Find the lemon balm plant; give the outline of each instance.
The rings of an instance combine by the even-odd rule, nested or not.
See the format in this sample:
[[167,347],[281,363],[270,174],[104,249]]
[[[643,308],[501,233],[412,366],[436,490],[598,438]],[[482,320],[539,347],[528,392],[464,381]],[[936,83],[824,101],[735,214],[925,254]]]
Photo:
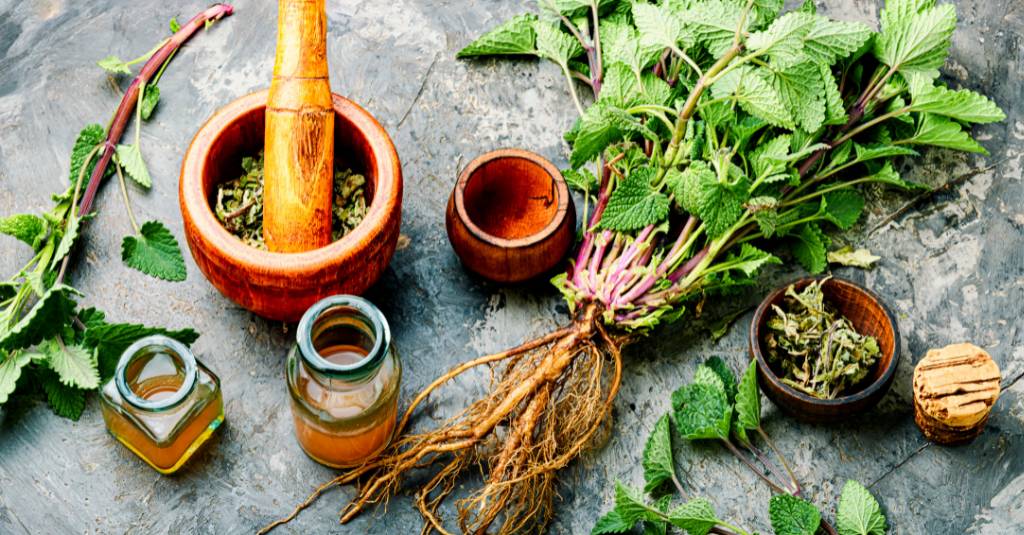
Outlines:
[[[541,530],[553,514],[557,472],[586,449],[609,415],[624,370],[620,349],[662,324],[682,319],[696,302],[752,284],[761,267],[783,262],[779,249],[813,273],[825,270],[830,228],[848,229],[859,220],[866,199],[858,190],[871,185],[901,190],[922,187],[901,178],[892,162],[928,145],[981,153],[985,151],[968,133],[969,124],[1003,120],[1004,114],[991,100],[969,90],[950,90],[937,78],[957,22],[953,6],[928,0],[891,0],[880,13],[880,30],[818,15],[812,2],[785,14],[782,0],[662,0],[658,3],[616,0],[540,0],[540,13],[519,15],[477,39],[458,54],[464,58],[495,55],[536,56],[553,61],[563,73],[579,118],[564,136],[572,149],[565,177],[584,194],[585,203],[583,236],[568,271],[554,280],[574,314],[568,326],[505,352],[471,360],[444,374],[416,396],[398,426],[399,436],[382,456],[325,484],[291,515],[332,485],[360,482],[357,495],[342,514],[343,522],[401,489],[409,472],[428,470],[412,487],[428,531],[446,532],[438,508],[451,494],[461,473],[483,469],[481,484],[456,504],[459,526],[466,532]],[[409,431],[410,417],[429,394],[465,371],[484,365],[499,366],[488,393],[434,429]]]

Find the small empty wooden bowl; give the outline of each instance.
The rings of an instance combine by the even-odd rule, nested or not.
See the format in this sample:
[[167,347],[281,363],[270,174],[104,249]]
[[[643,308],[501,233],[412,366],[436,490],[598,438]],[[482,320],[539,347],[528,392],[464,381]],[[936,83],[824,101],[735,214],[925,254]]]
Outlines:
[[[762,348],[762,341],[768,332],[767,323],[774,313],[772,305],[781,305],[789,284],[777,289],[765,298],[755,312],[749,335],[750,351],[757,362],[760,387],[776,405],[800,420],[817,423],[828,423],[842,421],[874,407],[890,389],[898,366],[900,341],[895,318],[875,294],[847,280],[831,278],[822,285],[825,300],[841,314],[849,319],[858,333],[872,336],[877,339],[881,354],[870,375],[836,399],[820,399],[801,392],[783,383],[768,359],[767,350]],[[801,279],[793,283],[797,292],[822,277]]]
[[291,322],[298,321],[308,307],[325,296],[336,294],[361,294],[379,278],[395,251],[401,218],[402,180],[400,163],[391,139],[377,121],[358,105],[338,95],[333,95],[335,118],[335,160],[337,168],[350,168],[366,177],[368,210],[364,220],[343,238],[319,249],[295,253],[270,252],[250,247],[226,230],[216,218],[212,209],[217,184],[242,175],[241,159],[245,156],[253,156],[263,147],[267,90],[241,97],[218,111],[196,134],[184,158],[179,187],[179,197],[187,243],[200,270],[220,292],[243,307],[267,318]]
[[506,283],[525,281],[549,271],[564,259],[575,239],[575,208],[565,181],[556,167],[541,156],[524,150],[506,149],[487,153],[475,159],[462,172],[449,199],[446,215],[446,228],[451,245],[465,266],[473,272],[489,280]]

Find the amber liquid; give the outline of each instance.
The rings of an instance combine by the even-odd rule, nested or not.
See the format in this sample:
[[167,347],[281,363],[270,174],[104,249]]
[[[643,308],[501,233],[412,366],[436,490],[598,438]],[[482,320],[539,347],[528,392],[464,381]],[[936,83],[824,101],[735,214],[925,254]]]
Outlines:
[[[104,415],[109,431],[128,447],[159,471],[166,473],[172,472],[179,467],[179,462],[200,440],[215,420],[222,419],[222,402],[219,398],[208,401],[198,414],[192,415],[189,420],[173,437],[168,443],[159,444],[133,422],[121,414],[114,411],[104,411]],[[181,387],[183,380],[180,375],[160,375],[146,378],[131,385],[133,392],[141,398],[152,401],[158,401],[174,395]],[[152,422],[159,418],[176,419],[185,416],[180,414],[175,415],[173,409],[165,413],[141,416],[139,418]]]
[[[331,419],[340,421],[325,422],[299,407],[292,407],[296,436],[306,453],[319,462],[334,467],[349,467],[358,465],[379,453],[390,441],[396,423],[397,409],[397,392],[390,391],[389,386],[395,371],[387,360],[377,375],[366,383],[330,390],[307,376],[299,376],[298,385],[303,397]],[[366,357],[366,352],[361,346],[340,345],[318,350],[327,361],[339,364],[352,364]],[[388,399],[381,398],[390,395]]]

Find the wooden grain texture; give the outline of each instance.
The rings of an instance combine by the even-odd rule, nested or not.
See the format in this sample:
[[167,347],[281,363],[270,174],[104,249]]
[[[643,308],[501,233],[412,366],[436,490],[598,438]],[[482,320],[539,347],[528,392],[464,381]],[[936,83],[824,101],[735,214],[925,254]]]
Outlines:
[[323,297],[339,293],[360,294],[378,280],[394,253],[401,219],[402,175],[398,156],[389,136],[375,119],[356,104],[338,95],[332,95],[335,118],[334,152],[340,163],[367,177],[368,211],[363,221],[343,238],[312,251],[285,253],[260,250],[247,245],[223,228],[210,207],[218,183],[239,175],[241,157],[254,154],[261,148],[268,92],[262,91],[238,99],[217,112],[196,134],[184,158],[179,186],[179,196],[186,240],[198,267],[219,291],[243,307],[267,318],[295,322],[309,306]]
[[562,263],[575,239],[575,208],[563,177],[555,166],[539,155],[519,149],[504,149],[487,153],[477,158],[462,171],[449,198],[446,213],[446,227],[449,240],[458,257],[469,270],[491,281],[509,283],[525,281],[546,273]]
[[331,208],[333,188],[334,153],[334,113],[330,91],[326,47],[327,20],[325,10],[325,0],[280,0],[278,6],[278,25],[276,57],[266,110],[263,231],[268,250],[280,252],[301,252],[325,246],[331,241]]
[[915,367],[913,381],[915,420],[922,432],[928,439],[941,444],[961,444],[972,440],[981,433],[987,421],[990,411],[999,397],[1001,376],[999,367],[985,350],[969,343],[957,343],[942,348],[929,350],[925,357]]
[[[778,406],[800,420],[817,423],[830,423],[843,421],[864,412],[878,404],[891,387],[898,366],[900,342],[895,320],[890,312],[875,294],[849,281],[833,277],[822,283],[822,291],[828,304],[834,307],[837,312],[848,319],[858,333],[875,337],[881,352],[878,361],[866,378],[844,395],[831,399],[820,399],[798,391],[782,382],[768,360],[766,351],[762,346],[773,305],[781,305],[790,284],[782,286],[767,296],[756,309],[750,329],[749,346],[752,356],[757,360],[759,383],[765,394]],[[791,283],[798,292],[822,277],[806,277]]]

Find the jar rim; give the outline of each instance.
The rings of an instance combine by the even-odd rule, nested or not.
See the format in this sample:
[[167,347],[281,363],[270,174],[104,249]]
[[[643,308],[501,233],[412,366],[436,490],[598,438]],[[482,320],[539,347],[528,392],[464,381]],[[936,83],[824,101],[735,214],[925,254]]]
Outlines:
[[[149,335],[138,340],[125,349],[118,362],[115,374],[115,382],[118,392],[128,403],[137,408],[150,411],[162,411],[173,407],[179,404],[192,392],[197,379],[198,371],[196,358],[189,348],[177,340],[163,335]],[[141,397],[135,393],[127,383],[126,374],[128,365],[144,350],[153,347],[158,347],[169,350],[180,359],[184,367],[184,381],[172,395],[158,400],[149,400]]]
[[[387,353],[391,343],[391,336],[389,324],[383,314],[374,304],[359,296],[344,294],[325,297],[313,305],[304,313],[298,325],[296,338],[303,360],[315,371],[330,377],[352,381],[363,379],[377,370]],[[351,364],[341,364],[332,362],[324,358],[315,347],[313,341],[313,330],[318,321],[325,312],[338,307],[351,308],[368,323],[374,338],[374,344],[364,358]]]

